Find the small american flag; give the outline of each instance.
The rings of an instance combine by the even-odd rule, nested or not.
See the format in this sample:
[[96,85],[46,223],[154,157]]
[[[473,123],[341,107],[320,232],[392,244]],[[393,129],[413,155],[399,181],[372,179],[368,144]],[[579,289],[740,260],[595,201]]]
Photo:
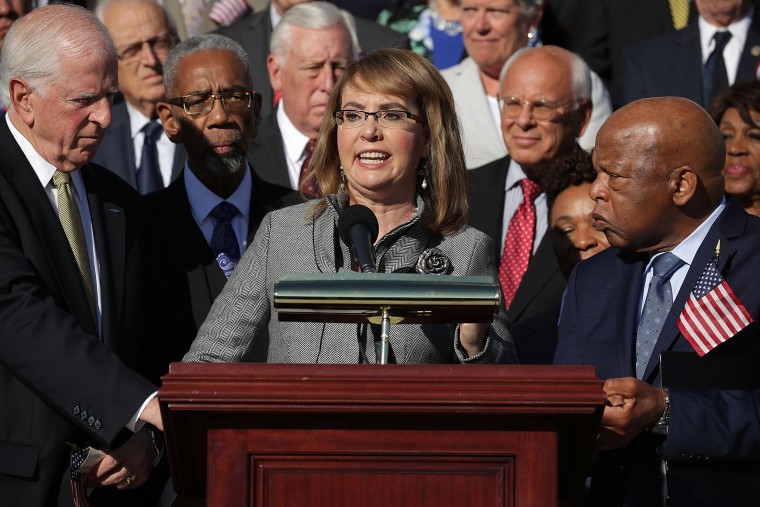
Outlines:
[[678,326],[682,333],[699,355],[703,356],[719,345],[735,335],[754,321],[746,309],[721,275],[717,268],[719,245],[716,249],[716,256],[709,262],[700,276],[679,318]]
[[90,507],[90,496],[92,489],[85,486],[85,476],[89,470],[99,462],[105,455],[103,452],[91,447],[82,448],[72,444],[68,444],[70,448],[70,465],[71,489],[75,507]]

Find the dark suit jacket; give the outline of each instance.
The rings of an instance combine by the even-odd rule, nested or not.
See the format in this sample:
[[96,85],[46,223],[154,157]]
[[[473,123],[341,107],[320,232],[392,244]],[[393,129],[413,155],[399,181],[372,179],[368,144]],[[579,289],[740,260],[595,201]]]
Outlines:
[[276,109],[271,114],[261,120],[256,138],[252,142],[249,150],[248,159],[255,173],[262,179],[270,183],[284,187],[290,188],[291,184],[288,173],[288,169],[281,132],[279,128],[276,116]]
[[[601,454],[592,489],[598,505],[612,506],[621,504],[623,494],[635,494],[634,506],[658,505],[658,453],[668,461],[668,487],[673,505],[718,505],[747,506],[760,504],[760,392],[670,387],[670,419],[668,436],[663,442],[645,431],[625,449]],[[624,252],[611,248],[577,265],[569,279],[561,318],[555,364],[593,364],[601,379],[634,376],[636,323],[642,288],[642,276],[649,256]],[[691,291],[708,262],[713,258],[717,240],[721,241],[718,269],[755,321],[749,328],[705,356],[702,360],[719,355],[734,356],[758,352],[760,346],[760,256],[760,219],[748,215],[731,199],[726,208],[711,228],[699,249],[669,313],[652,355],[657,358],[667,349],[695,353],[678,328],[678,318]],[[659,364],[651,360],[643,379],[659,386]]]
[[[550,234],[547,230],[530,262],[508,311],[510,322],[514,324],[552,309],[559,304],[566,281],[560,270],[553,250]],[[468,172],[469,225],[484,232],[493,239],[495,259],[500,259],[501,252],[502,222],[504,202],[504,192],[510,159],[506,157]]]
[[[227,280],[193,217],[186,191],[184,176],[180,175],[168,188],[145,196],[147,208],[152,219],[151,226],[156,250],[168,256],[162,263],[167,296],[166,333],[170,343],[166,365],[173,361],[180,361],[189,348],[208,312]],[[284,206],[302,202],[296,191],[270,184],[252,174],[253,180],[249,220],[248,245],[252,242],[254,234],[266,213]],[[266,345],[263,346],[263,360],[266,360]]]
[[[623,48],[641,40],[675,30],[668,2],[661,0],[554,0],[544,3],[544,11],[541,21],[541,37],[544,43],[558,45],[579,54],[593,70],[603,79],[609,91],[614,92],[619,78],[621,53]],[[689,12],[691,20],[696,17],[696,8],[692,5]]]
[[[641,98],[664,96],[677,96],[684,97],[704,106],[702,75],[702,58],[698,23],[695,19],[686,28],[641,41],[625,49],[622,58],[617,101],[620,106]],[[740,60],[735,82],[756,80],[756,67],[760,59],[757,54],[760,47],[760,12],[756,11],[755,18],[750,26]]]
[[[131,135],[129,116],[124,98],[120,96],[115,101],[112,107],[112,124],[107,130],[94,158],[93,162],[105,167],[119,176],[131,186],[137,188],[134,144]],[[183,166],[187,157],[183,144],[176,145],[172,173],[172,181],[176,178]]]
[[[227,36],[239,43],[245,50],[249,57],[254,89],[262,95],[262,116],[268,115],[272,110],[273,96],[266,62],[269,54],[269,42],[273,28],[271,24],[270,3],[265,8],[258,12],[250,14],[228,27],[222,28],[216,33]],[[409,48],[408,37],[381,26],[372,21],[355,17],[359,44],[364,55],[378,48],[389,47]]]
[[[149,331],[149,275],[143,235],[146,226],[138,195],[115,175],[92,163],[81,168],[86,188],[100,269],[103,343],[98,339],[97,324],[93,320],[74,257],[57,216],[37,176],[13,138],[4,120],[0,122],[0,268],[0,459],[0,497],[4,505],[44,506],[71,505],[67,469],[69,452],[65,442],[82,444],[90,442],[99,447],[116,445],[125,424],[153,390],[155,386],[129,368],[156,371],[144,362],[153,357],[146,348],[155,341]],[[120,505],[114,498],[108,505]]]

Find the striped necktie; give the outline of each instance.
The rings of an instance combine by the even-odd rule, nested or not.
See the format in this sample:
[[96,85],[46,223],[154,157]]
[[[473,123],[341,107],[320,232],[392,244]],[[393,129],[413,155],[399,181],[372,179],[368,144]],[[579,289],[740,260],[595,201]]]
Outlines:
[[686,27],[689,19],[690,1],[688,0],[668,0],[670,8],[674,29],[679,30]]
[[94,321],[97,326],[97,310],[94,287],[88,252],[80,212],[71,189],[71,175],[66,172],[56,171],[53,176],[53,183],[57,190],[58,215],[77,264]]

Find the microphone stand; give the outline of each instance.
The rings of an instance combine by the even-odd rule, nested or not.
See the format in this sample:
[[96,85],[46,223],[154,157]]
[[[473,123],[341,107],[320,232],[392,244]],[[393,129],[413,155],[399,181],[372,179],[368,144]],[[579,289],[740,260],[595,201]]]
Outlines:
[[389,346],[390,320],[389,307],[383,307],[382,310],[381,333],[381,337],[380,341],[375,343],[376,353],[376,364],[388,364]]

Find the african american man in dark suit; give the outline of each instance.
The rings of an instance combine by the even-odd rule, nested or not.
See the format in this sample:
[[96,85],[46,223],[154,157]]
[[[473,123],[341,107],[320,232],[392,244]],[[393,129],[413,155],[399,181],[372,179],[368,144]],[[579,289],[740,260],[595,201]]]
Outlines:
[[[291,189],[270,184],[257,177],[245,160],[251,138],[255,135],[261,97],[253,94],[247,56],[238,43],[220,35],[206,34],[185,40],[171,52],[166,64],[166,87],[171,100],[157,105],[165,130],[173,142],[185,144],[189,158],[181,175],[168,188],[147,196],[158,253],[161,257],[167,287],[169,312],[166,321],[171,344],[166,362],[182,360],[215,298],[219,294],[234,266],[226,264],[229,259],[234,263],[244,251],[265,213],[285,204],[298,202],[298,197]],[[236,255],[230,255],[220,243],[226,227]],[[227,218],[218,215],[224,207],[232,211]]]

